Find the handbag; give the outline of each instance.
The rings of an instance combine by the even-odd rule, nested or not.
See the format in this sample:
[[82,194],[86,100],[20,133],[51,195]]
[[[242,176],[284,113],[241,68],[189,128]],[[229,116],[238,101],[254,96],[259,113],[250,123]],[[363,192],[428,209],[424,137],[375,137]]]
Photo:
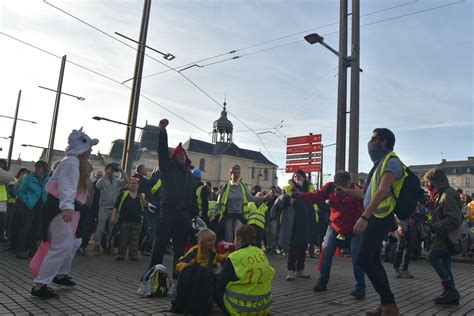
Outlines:
[[452,253],[456,254],[460,254],[470,249],[472,242],[471,230],[467,222],[464,219],[461,224],[455,231],[448,233],[446,239],[448,248]]

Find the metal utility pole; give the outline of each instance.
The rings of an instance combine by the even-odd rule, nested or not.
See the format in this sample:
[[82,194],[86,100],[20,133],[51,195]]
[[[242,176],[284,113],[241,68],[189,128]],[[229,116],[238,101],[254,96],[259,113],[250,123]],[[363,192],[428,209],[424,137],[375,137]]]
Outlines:
[[341,170],[345,170],[345,158],[346,136],[346,125],[347,79],[347,49],[348,11],[348,0],[340,0],[340,23],[339,54],[338,89],[337,123],[336,148],[336,158],[335,171]]
[[58,83],[57,92],[55,101],[55,105],[53,113],[52,122],[48,147],[46,154],[46,161],[51,168],[51,164],[53,155],[55,135],[56,131],[57,121],[59,109],[61,94],[63,80],[66,61],[66,54],[62,58],[59,78]]
[[136,126],[139,102],[144,59],[145,53],[148,24],[151,6],[151,0],[145,0],[144,3],[138,48],[136,56],[136,60],[133,81],[128,119],[128,125],[126,134],[122,159],[122,169],[130,175],[133,159],[134,158],[130,156],[134,149],[135,132]]
[[7,161],[7,170],[9,170],[11,165],[11,159],[13,150],[15,134],[16,132],[16,124],[17,124],[19,108],[21,96],[21,90],[19,90],[18,95],[16,109],[14,119],[11,136],[10,139],[10,143]]
[[359,107],[360,73],[359,69],[360,63],[360,0],[352,0],[352,32],[351,39],[352,43],[351,62],[351,78],[350,101],[350,124],[349,147],[349,172],[353,181],[357,183],[358,181],[358,170],[359,126]]

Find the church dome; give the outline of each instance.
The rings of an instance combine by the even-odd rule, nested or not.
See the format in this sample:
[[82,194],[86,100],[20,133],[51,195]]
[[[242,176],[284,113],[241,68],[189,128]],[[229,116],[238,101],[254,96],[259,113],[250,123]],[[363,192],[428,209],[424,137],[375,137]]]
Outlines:
[[213,124],[213,130],[218,132],[221,133],[232,133],[233,129],[233,125],[231,121],[227,118],[226,105],[226,103],[224,103],[224,108],[219,119],[215,120]]

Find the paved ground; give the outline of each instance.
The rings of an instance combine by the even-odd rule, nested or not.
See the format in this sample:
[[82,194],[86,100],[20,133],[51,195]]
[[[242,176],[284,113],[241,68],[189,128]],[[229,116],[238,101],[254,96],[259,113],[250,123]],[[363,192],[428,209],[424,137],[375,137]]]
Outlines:
[[[0,252],[0,315],[16,314],[21,315],[37,315],[41,314],[62,315],[86,315],[145,314],[163,315],[170,307],[170,299],[140,298],[135,294],[140,276],[146,269],[149,258],[142,257],[138,263],[127,260],[122,262],[115,262],[113,256],[89,257],[76,257],[71,275],[78,284],[74,289],[55,287],[61,296],[58,300],[43,300],[31,297],[29,293],[31,286],[31,277],[27,269],[28,261],[15,259],[11,254]],[[280,315],[362,315],[365,310],[375,307],[378,303],[378,298],[372,287],[368,285],[366,300],[357,301],[348,296],[354,285],[352,277],[350,258],[335,258],[330,284],[327,292],[316,294],[311,290],[317,280],[316,265],[318,260],[308,259],[307,268],[311,275],[311,280],[299,279],[293,282],[285,282],[285,266],[286,258],[279,256],[269,259],[277,271],[273,286],[273,314]],[[441,291],[437,275],[425,262],[417,261],[411,265],[410,270],[415,275],[414,279],[396,279],[390,276],[391,285],[402,313],[406,315],[474,315],[474,265],[466,263],[453,263],[453,270],[459,290],[462,296],[460,306],[438,307],[432,303],[432,298]],[[387,264],[386,269],[392,268]]]

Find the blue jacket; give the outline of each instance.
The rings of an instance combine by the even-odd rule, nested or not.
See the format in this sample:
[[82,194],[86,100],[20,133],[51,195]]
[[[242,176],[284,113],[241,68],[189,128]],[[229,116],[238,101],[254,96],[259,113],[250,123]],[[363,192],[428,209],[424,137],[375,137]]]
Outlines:
[[42,180],[34,173],[31,173],[24,176],[21,184],[19,188],[17,196],[29,209],[33,209],[37,202],[41,197],[45,202],[47,195],[46,188],[46,184],[49,180],[49,176],[45,176]]

